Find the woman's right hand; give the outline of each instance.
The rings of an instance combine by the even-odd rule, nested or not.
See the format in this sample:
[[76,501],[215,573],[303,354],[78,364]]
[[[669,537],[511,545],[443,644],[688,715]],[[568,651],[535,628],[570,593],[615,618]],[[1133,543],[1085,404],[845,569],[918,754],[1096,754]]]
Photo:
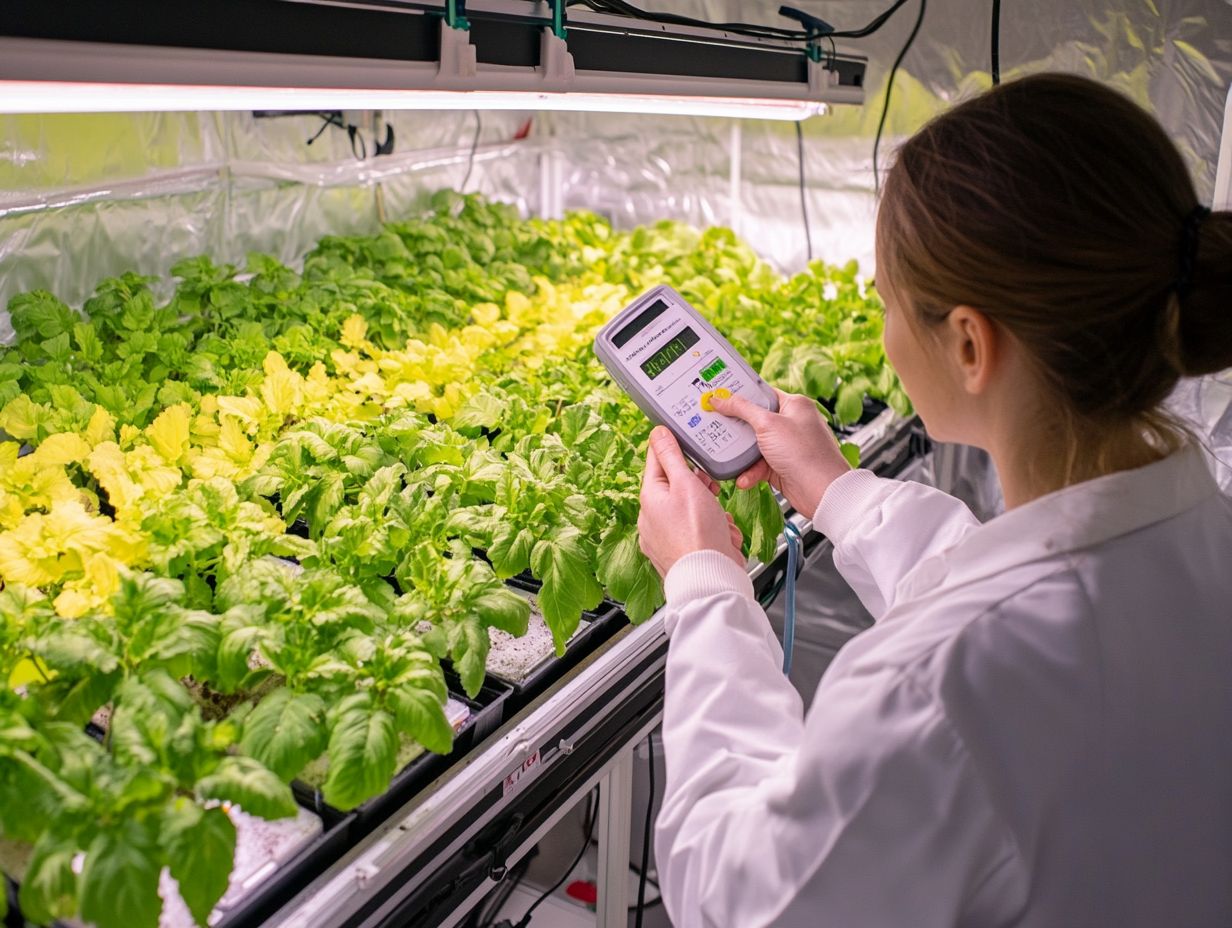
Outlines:
[[711,398],[711,406],[720,414],[743,420],[754,429],[762,458],[736,479],[737,487],[747,490],[763,480],[782,493],[795,510],[810,517],[815,513],[825,492],[833,481],[852,469],[841,452],[837,441],[814,401],[804,396],[785,393],[776,389],[780,410],[774,413],[739,396]]

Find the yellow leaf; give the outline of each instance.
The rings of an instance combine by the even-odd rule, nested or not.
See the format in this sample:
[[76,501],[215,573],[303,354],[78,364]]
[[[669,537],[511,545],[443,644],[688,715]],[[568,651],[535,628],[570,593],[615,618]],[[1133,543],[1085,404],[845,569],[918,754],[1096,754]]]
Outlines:
[[486,326],[496,322],[500,319],[501,312],[500,307],[492,303],[477,304],[473,307],[471,313],[472,318],[477,325]]
[[92,446],[105,441],[115,440],[115,418],[102,406],[97,404],[85,431],[85,440]]
[[35,450],[30,457],[41,466],[62,466],[83,460],[90,454],[91,446],[76,433],[57,433],[46,438]]
[[10,401],[0,412],[0,428],[10,436],[17,439],[28,440],[36,437],[41,414],[45,412],[45,408],[32,402],[26,395],[19,395]]
[[263,360],[263,370],[268,376],[279,372],[287,372],[289,368],[281,354],[276,351],[269,351]]
[[256,397],[224,396],[217,396],[219,413],[235,416],[245,423],[252,423],[256,422],[261,410],[261,403]]
[[340,341],[345,347],[357,349],[362,348],[366,341],[367,324],[363,317],[357,314],[349,316],[342,325]]
[[22,659],[14,667],[10,675],[8,683],[11,689],[16,689],[34,682],[39,682],[54,678],[55,672],[46,667],[38,657]]
[[181,403],[167,408],[157,416],[146,431],[151,445],[168,463],[174,464],[179,461],[188,447],[190,426],[191,410],[187,403]]
[[141,490],[130,476],[124,454],[115,442],[104,442],[93,449],[88,460],[89,469],[101,486],[105,490],[112,505],[117,510],[122,510],[138,501],[141,495]]
[[252,446],[243,430],[236,419],[232,417],[224,417],[221,426],[218,437],[218,447],[237,463],[247,461],[252,455]]
[[265,404],[271,411],[284,416],[293,413],[298,407],[300,400],[299,376],[293,372],[283,369],[268,373],[260,388],[261,397]]

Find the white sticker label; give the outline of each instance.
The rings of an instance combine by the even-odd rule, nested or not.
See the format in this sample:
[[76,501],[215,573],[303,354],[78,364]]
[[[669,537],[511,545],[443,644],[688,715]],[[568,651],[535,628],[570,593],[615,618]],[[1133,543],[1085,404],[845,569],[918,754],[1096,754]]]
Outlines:
[[540,753],[538,749],[528,755],[519,768],[514,770],[504,778],[502,796],[507,796],[521,787],[521,781],[525,778],[528,782],[532,775],[540,767]]

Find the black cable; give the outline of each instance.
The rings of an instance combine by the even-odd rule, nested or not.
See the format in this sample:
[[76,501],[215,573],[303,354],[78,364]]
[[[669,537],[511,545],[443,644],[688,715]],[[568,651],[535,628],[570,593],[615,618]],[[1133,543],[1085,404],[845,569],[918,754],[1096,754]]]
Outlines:
[[999,37],[1000,0],[992,0],[991,48],[991,73],[993,86],[1000,85]]
[[558,881],[541,895],[535,901],[516,924],[516,928],[527,928],[531,920],[534,911],[561,887],[581,862],[589,846],[593,831],[599,815],[595,814],[591,817],[586,837],[577,855],[570,866],[561,876]]
[[[649,792],[645,820],[637,904],[637,911],[635,919],[635,928],[642,928],[645,905],[645,892],[648,878],[650,846],[653,823],[653,814],[655,795],[655,765],[653,743],[654,733],[652,729],[647,738],[648,760]],[[660,889],[660,899],[663,894]]]
[[806,193],[805,160],[802,126],[801,121],[796,121],[795,127],[797,142],[799,189],[800,203],[803,223],[806,240],[807,259],[810,263],[813,259],[813,251]]
[[889,74],[883,106],[875,137],[873,152],[873,166],[875,194],[879,194],[878,150],[889,108],[891,93],[896,73],[907,53],[911,47],[921,27],[926,9],[926,0],[920,0],[920,6],[916,21],[911,32],[896,58]]
[[331,126],[335,126],[341,128],[346,128],[340,112],[320,112],[315,114],[323,121],[319,129],[306,142],[307,145],[311,145],[323,134],[325,130]]
[[861,29],[844,31],[834,31],[833,36],[844,38],[863,38],[876,33],[908,0],[897,0],[890,7]]
[[464,193],[473,169],[475,159],[482,126],[480,112],[477,110],[473,112],[475,119],[475,129],[469,154],[466,172],[458,191]]
[[534,855],[527,855],[511,868],[508,875],[478,909],[470,924],[475,928],[492,928],[497,915],[524,878]]
[[[805,41],[821,37],[814,31],[791,29],[767,25],[738,22],[718,23],[675,14],[653,12],[641,9],[623,0],[569,0],[568,5],[582,4],[597,12],[626,16],[652,22],[703,28],[719,29],[743,36]],[[852,30],[837,30],[824,34],[842,38],[864,38],[878,31],[907,0],[896,0],[893,4],[863,27]]]

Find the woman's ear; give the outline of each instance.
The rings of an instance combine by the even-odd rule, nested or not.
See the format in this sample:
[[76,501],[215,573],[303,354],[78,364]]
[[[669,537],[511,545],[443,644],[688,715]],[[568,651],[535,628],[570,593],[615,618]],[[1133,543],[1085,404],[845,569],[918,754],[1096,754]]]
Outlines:
[[945,317],[946,349],[954,363],[959,385],[970,395],[984,394],[1002,358],[1005,334],[986,314],[970,306],[961,305],[956,307]]

